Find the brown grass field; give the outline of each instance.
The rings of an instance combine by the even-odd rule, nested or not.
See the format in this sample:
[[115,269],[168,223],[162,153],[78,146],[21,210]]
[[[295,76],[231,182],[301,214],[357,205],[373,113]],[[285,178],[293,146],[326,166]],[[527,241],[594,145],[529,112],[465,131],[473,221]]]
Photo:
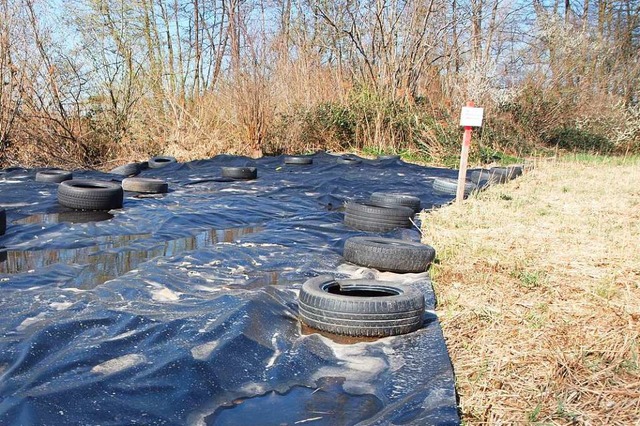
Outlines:
[[432,271],[438,303],[437,309],[454,367],[464,424],[640,425],[640,160],[591,157],[540,162],[522,177],[503,185],[497,185],[463,202],[423,214],[423,241],[438,249],[438,257]]

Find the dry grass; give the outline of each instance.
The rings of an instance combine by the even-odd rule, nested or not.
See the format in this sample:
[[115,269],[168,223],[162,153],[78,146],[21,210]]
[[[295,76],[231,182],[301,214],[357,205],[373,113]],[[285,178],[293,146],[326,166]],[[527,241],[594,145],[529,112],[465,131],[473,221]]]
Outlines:
[[452,205],[424,216],[424,241],[439,249],[439,263],[432,269],[439,303],[438,310],[455,370],[462,413],[465,424],[573,424],[640,425],[640,167],[637,161],[567,161],[541,163],[527,175],[505,185],[495,186],[460,205]]

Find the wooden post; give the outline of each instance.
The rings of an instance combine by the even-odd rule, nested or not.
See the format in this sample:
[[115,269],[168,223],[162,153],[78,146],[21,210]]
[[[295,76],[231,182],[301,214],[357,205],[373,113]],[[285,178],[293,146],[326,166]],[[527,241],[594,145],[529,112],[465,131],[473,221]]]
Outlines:
[[[459,172],[458,178],[456,198],[456,202],[461,202],[464,197],[464,192],[466,180],[466,175],[468,163],[468,158],[470,147],[471,142],[472,126],[465,126],[461,152]],[[468,101],[466,107],[474,107],[474,101]]]

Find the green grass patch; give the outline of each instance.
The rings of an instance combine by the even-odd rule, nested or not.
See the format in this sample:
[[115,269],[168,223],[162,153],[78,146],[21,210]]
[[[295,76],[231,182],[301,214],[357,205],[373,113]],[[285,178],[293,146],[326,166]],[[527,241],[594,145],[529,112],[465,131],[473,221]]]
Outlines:
[[634,165],[640,163],[640,155],[620,156],[604,155],[585,153],[576,153],[572,154],[568,154],[560,156],[560,160],[582,163],[605,165]]

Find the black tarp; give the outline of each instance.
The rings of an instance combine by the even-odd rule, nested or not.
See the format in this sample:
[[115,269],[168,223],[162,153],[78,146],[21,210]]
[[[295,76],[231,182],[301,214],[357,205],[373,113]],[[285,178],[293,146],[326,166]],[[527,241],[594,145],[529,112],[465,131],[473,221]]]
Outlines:
[[[449,202],[452,196],[434,194],[430,186],[434,177],[456,177],[456,171],[423,167],[396,160],[365,160],[356,165],[338,164],[335,156],[319,153],[313,156],[313,165],[285,165],[283,156],[258,159],[221,155],[210,159],[145,170],[140,177],[159,177],[169,181],[170,193],[156,197],[125,193],[124,208],[106,213],[74,212],[57,205],[56,184],[35,182],[35,169],[8,168],[0,173],[0,207],[7,209],[7,231],[0,241],[0,424],[30,425],[109,424],[315,425],[458,424],[453,372],[438,320],[433,312],[435,301],[428,274],[390,274],[344,264],[340,254],[346,237],[367,234],[344,227],[340,210],[345,200],[365,198],[375,191],[406,192],[420,197],[426,209]],[[409,335],[355,342],[318,334],[301,326],[297,318],[297,293],[304,280],[322,274],[401,281],[420,288],[425,294],[427,309],[423,328]],[[221,178],[221,166],[258,166],[257,181],[230,181]],[[74,171],[74,178],[118,180],[123,177],[94,171]],[[385,235],[419,241],[419,231],[406,229]]]

